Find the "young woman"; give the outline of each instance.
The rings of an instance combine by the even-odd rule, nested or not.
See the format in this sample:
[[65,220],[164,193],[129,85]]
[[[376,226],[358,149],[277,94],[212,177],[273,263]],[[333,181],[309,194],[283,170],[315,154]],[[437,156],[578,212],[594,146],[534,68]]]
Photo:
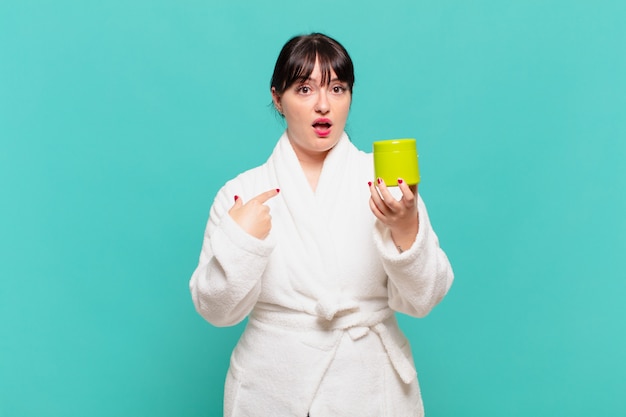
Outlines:
[[316,33],[288,40],[278,57],[271,83],[272,100],[288,126],[266,163],[243,173],[226,183],[217,195],[211,209],[198,266],[191,277],[190,288],[195,308],[206,320],[217,326],[233,326],[248,317],[247,326],[232,354],[225,387],[224,416],[266,417],[273,416],[329,417],[334,416],[423,416],[423,407],[411,349],[396,320],[395,311],[418,317],[425,316],[446,294],[454,279],[451,267],[430,224],[425,205],[414,188],[399,180],[400,199],[394,198],[381,179],[372,179],[373,167],[372,155],[357,150],[344,131],[352,98],[354,79],[353,63],[344,47],[328,36]]

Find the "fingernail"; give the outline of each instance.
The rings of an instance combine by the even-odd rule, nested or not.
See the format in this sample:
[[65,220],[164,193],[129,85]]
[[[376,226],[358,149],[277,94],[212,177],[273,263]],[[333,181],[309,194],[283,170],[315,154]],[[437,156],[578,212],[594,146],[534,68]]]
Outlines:
[[280,191],[279,187],[278,189],[277,187],[276,192],[279,193]]
[[398,181],[397,179],[398,184],[402,184],[403,182],[403,180],[399,178]]
[[236,202],[239,198],[239,196],[237,195],[234,196],[234,201]]
[[370,181],[368,181],[368,186],[371,187],[372,186],[372,182]]
[[377,179],[378,184],[381,184],[382,183],[382,179],[380,177],[378,178]]

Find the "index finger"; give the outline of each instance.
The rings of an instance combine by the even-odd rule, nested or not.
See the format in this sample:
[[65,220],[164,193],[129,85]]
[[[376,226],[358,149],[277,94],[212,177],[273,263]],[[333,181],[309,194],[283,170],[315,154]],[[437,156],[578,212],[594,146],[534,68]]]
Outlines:
[[377,186],[379,193],[380,196],[385,203],[385,204],[389,205],[391,201],[400,201],[394,197],[389,190],[386,184],[382,178],[378,178],[377,181]]
[[251,199],[261,204],[263,204],[269,200],[270,199],[276,196],[280,191],[281,190],[277,188],[275,189],[269,190],[262,193]]

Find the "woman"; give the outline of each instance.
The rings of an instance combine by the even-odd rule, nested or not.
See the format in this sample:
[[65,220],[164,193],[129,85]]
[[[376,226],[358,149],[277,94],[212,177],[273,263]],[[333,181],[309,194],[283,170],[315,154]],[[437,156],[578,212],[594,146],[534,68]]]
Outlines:
[[191,277],[190,287],[195,307],[206,320],[217,326],[231,326],[249,317],[247,326],[232,354],[225,387],[224,416],[362,416],[422,416],[423,409],[410,346],[396,323],[395,311],[419,317],[426,315],[446,294],[454,278],[451,267],[428,220],[427,210],[416,189],[399,180],[400,199],[394,198],[381,179],[372,182],[372,156],[356,149],[344,131],[352,98],[354,78],[353,65],[348,53],[338,42],[320,33],[296,37],[287,42],[278,57],[271,83],[272,102],[286,121],[286,129],[267,162],[232,179],[219,191],[211,209],[198,266]]

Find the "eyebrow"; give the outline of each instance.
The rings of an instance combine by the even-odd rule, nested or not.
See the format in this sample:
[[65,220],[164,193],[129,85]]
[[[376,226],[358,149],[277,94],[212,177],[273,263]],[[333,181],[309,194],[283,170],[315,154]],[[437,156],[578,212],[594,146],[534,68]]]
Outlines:
[[[302,77],[295,82],[299,82],[301,83],[305,82],[309,82],[318,83],[317,79],[316,78],[308,77],[306,78]],[[335,82],[347,83],[347,81],[340,80],[338,77],[336,77],[329,80],[329,84]]]

